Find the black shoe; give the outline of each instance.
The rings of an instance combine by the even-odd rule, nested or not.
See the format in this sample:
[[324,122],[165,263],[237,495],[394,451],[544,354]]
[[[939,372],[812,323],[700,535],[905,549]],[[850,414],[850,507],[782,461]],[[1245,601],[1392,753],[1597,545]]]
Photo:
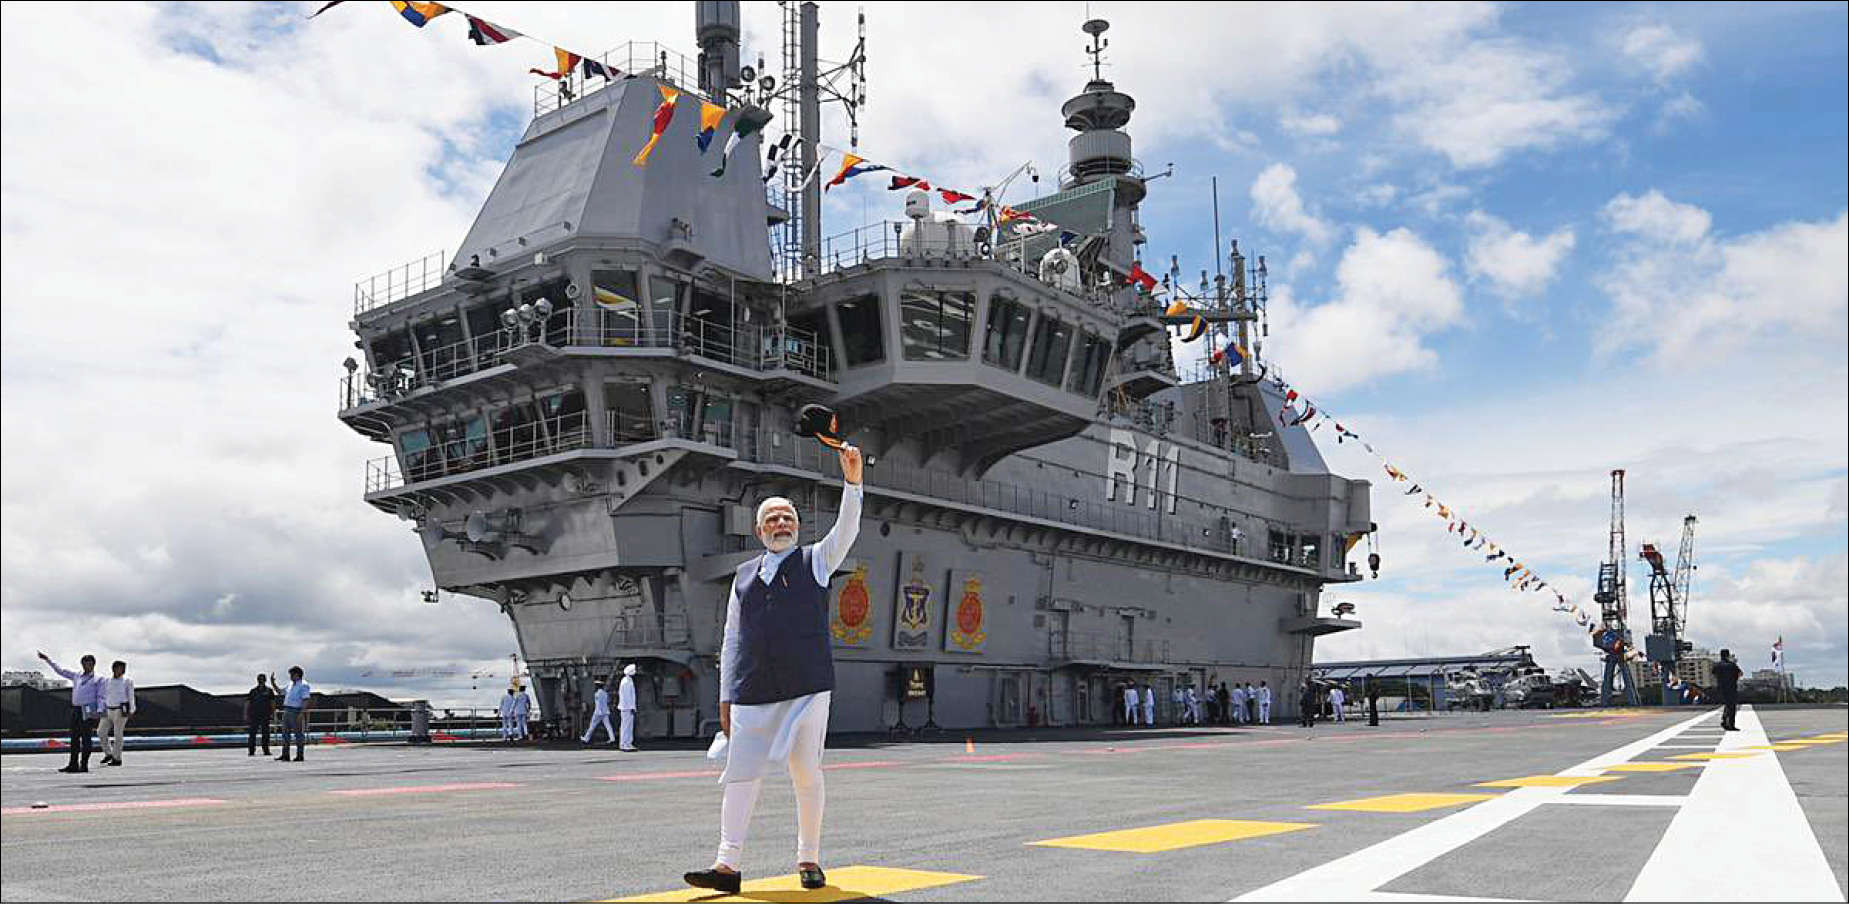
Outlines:
[[289,761],[291,758],[287,752],[283,752],[285,753],[275,758],[279,761]]
[[293,759],[294,762],[302,762],[305,760],[302,754],[299,750]]
[[1730,731],[1738,731],[1741,730],[1734,726],[1726,726],[1723,730]]
[[254,757],[256,754],[255,749],[248,751],[247,756]]
[[75,764],[68,765],[57,770],[61,773],[76,773],[82,770]]
[[824,888],[826,884],[826,877],[820,866],[815,867],[803,867],[799,869],[800,882],[803,888],[812,890]]
[[742,881],[742,874],[725,872],[712,869],[684,873],[683,879],[692,887],[712,889],[729,894],[739,894]]

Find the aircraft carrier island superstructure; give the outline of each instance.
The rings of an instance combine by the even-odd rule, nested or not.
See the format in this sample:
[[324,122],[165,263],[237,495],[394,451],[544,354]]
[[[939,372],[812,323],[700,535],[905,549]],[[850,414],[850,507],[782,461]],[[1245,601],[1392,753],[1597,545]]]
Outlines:
[[[819,182],[779,181],[767,201],[758,135],[739,145],[722,177],[694,139],[703,98],[762,117],[740,75],[736,3],[699,3],[700,63],[650,51],[634,76],[546,95],[458,251],[359,287],[354,325],[366,363],[348,360],[340,419],[392,451],[366,467],[365,501],[414,524],[440,590],[492,601],[511,619],[543,715],[582,726],[593,682],[637,662],[642,736],[710,733],[717,716],[717,659],[729,576],[761,548],[752,531],[755,503],[772,494],[795,500],[810,543],[833,523],[841,485],[833,451],[792,433],[795,408],[816,401],[838,410],[847,437],[873,456],[859,541],[828,595],[837,674],[831,730],[1111,723],[1123,682],[1152,686],[1165,713],[1175,687],[1266,681],[1276,694],[1274,718],[1292,715],[1316,636],[1360,625],[1323,612],[1322,586],[1360,578],[1346,556],[1370,526],[1368,482],[1332,475],[1253,354],[1217,356],[1184,378],[1173,363],[1170,327],[1202,314],[1225,345],[1252,351],[1263,276],[1240,256],[1182,318],[1140,285],[1138,206],[1149,188],[1125,132],[1135,101],[1098,76],[1062,108],[1071,149],[1056,192],[1013,207],[1059,229],[1028,234],[996,220],[997,198],[978,221],[927,208],[937,194],[893,192],[894,219],[819,242]],[[679,109],[645,167],[634,163],[667,85],[680,89]],[[812,65],[794,108],[811,138],[819,121]],[[797,46],[813,64],[814,4],[802,4]],[[813,169],[813,139],[792,171]]]

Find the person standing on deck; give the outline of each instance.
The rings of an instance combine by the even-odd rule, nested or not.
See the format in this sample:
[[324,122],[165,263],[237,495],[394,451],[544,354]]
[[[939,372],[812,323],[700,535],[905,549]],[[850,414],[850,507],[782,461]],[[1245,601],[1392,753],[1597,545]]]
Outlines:
[[1142,688],[1141,697],[1144,725],[1155,726],[1155,695],[1150,685],[1146,682]]
[[53,671],[71,682],[70,749],[70,763],[58,771],[68,773],[89,772],[88,765],[93,749],[93,729],[101,711],[102,678],[94,672],[96,660],[92,654],[84,654],[80,661],[82,672],[74,672],[61,667],[40,650],[38,655]]
[[738,568],[729,591],[720,660],[719,721],[727,738],[720,838],[713,866],[683,875],[689,885],[734,894],[741,888],[743,851],[765,769],[773,762],[786,762],[794,786],[798,820],[796,860],[802,888],[819,890],[827,884],[819,859],[825,791],[821,761],[835,676],[828,627],[828,584],[833,573],[845,561],[858,534],[862,505],[862,454],[845,442],[836,446],[843,483],[837,523],[820,542],[804,548],[798,545],[800,522],[793,502],[776,496],[758,505],[756,532],[766,551]]
[[255,686],[247,692],[244,707],[244,714],[247,731],[247,756],[255,756],[260,733],[264,756],[270,756],[270,733],[272,716],[276,707],[277,691],[269,685],[266,675],[257,674]]
[[514,736],[516,740],[526,740],[529,736],[529,730],[528,725],[531,712],[532,700],[525,688],[521,686],[516,694],[514,700]]
[[1272,692],[1266,681],[1261,681],[1258,691],[1259,695],[1259,723],[1265,725],[1271,724]]
[[1724,730],[1737,732],[1736,717],[1739,701],[1738,684],[1742,671],[1733,659],[1729,649],[1722,649],[1720,653],[1720,660],[1710,668],[1721,695],[1724,707],[1721,723]]
[[636,710],[636,691],[634,679],[638,669],[633,662],[625,666],[622,679],[619,685],[619,698],[618,705],[620,728],[620,738],[619,749],[628,752],[635,752],[634,737]]
[[135,713],[137,708],[133,680],[126,677],[126,662],[119,660],[112,662],[112,677],[103,681],[102,702],[103,712],[99,728],[99,742],[104,755],[103,764],[107,766],[121,766],[125,731],[128,721]]
[[1246,694],[1242,685],[1235,684],[1231,694],[1232,716],[1232,724],[1236,726],[1246,722],[1247,701]]
[[594,709],[591,719],[591,723],[582,739],[583,744],[591,743],[597,729],[601,724],[610,743],[617,741],[617,736],[611,725],[610,718],[611,713],[609,694],[602,679],[598,679],[595,684]]

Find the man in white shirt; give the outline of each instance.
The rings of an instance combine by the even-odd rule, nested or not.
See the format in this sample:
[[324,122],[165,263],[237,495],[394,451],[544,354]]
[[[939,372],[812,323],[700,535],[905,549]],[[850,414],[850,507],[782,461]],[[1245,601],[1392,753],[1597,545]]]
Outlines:
[[1260,724],[1259,709],[1260,697],[1256,688],[1255,689],[1248,680],[1244,686],[1246,697],[1246,707],[1244,715],[1251,724]]
[[636,712],[636,691],[634,679],[638,669],[634,663],[626,665],[623,672],[624,676],[619,684],[619,698],[618,703],[620,730],[619,750],[633,753],[637,749],[634,744],[634,727]]
[[1134,684],[1126,684],[1123,689],[1125,724],[1132,726],[1139,724],[1139,706],[1137,690]]
[[126,665],[125,661],[117,660],[112,663],[112,677],[103,682],[102,700],[103,712],[99,728],[99,744],[104,755],[103,766],[121,766],[125,730],[128,720],[136,712],[136,701],[133,681],[125,677]]
[[1271,721],[1272,692],[1266,681],[1261,681],[1259,688],[1259,724],[1270,725]]
[[525,689],[521,686],[516,693],[513,706],[515,723],[514,728],[514,737],[518,740],[526,740],[529,736],[528,724],[531,711],[532,701]]
[[727,738],[720,839],[713,866],[683,875],[689,885],[735,894],[740,890],[743,848],[765,769],[773,762],[785,761],[794,787],[798,814],[797,865],[801,887],[812,890],[826,887],[819,854],[825,793],[821,763],[834,678],[828,623],[828,585],[857,538],[863,497],[861,452],[834,438],[843,484],[837,522],[822,540],[808,547],[798,545],[800,522],[793,502],[778,496],[758,505],[756,533],[766,552],[738,567],[729,590],[720,662],[719,717]]
[[1345,722],[1344,704],[1345,696],[1342,686],[1338,685],[1331,688],[1329,695],[1334,721],[1339,722]]
[[1231,692],[1231,713],[1232,723],[1236,726],[1246,723],[1246,709],[1247,697],[1243,686],[1235,683]]
[[618,739],[610,720],[611,712],[609,694],[602,679],[598,679],[595,684],[594,709],[591,719],[591,723],[582,739],[583,744],[590,744],[597,729],[601,724],[610,744]]
[[88,772],[88,764],[93,748],[93,729],[101,711],[102,677],[94,673],[95,657],[89,654],[81,656],[82,672],[75,672],[60,667],[40,650],[37,655],[55,672],[71,682],[70,763],[58,771],[69,773]]
[[1141,697],[1144,725],[1149,726],[1155,726],[1155,695],[1150,685],[1146,682],[1142,688]]

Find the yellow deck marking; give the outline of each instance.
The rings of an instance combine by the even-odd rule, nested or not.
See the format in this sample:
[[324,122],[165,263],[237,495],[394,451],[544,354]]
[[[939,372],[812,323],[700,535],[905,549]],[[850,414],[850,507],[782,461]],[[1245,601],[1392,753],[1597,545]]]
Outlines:
[[1404,793],[1307,806],[1307,809],[1395,813],[1420,812],[1495,798],[1500,795],[1483,793]]
[[1706,753],[1692,753],[1672,756],[1671,759],[1706,760],[1746,758],[1759,755],[1755,753],[1734,753],[1708,752]]
[[1611,776],[1589,777],[1550,775],[1537,775],[1525,777],[1477,783],[1478,787],[1574,787],[1579,785],[1617,781],[1621,778]]
[[1824,745],[1837,743],[1841,743],[1843,739],[1814,737],[1812,738],[1802,738],[1788,739],[1778,743],[1791,743],[1811,745]]
[[609,900],[628,902],[782,902],[825,903],[891,895],[977,880],[984,877],[949,873],[858,865],[826,870],[829,885],[813,891],[803,889],[797,874],[745,881],[738,896],[721,896],[712,890],[688,887],[667,892]]
[[1170,824],[1036,841],[1030,845],[1137,853],[1151,853],[1266,836],[1315,828],[1316,824],[1218,819],[1200,819]]
[[1691,768],[1695,768],[1697,764],[1689,763],[1642,762],[1629,762],[1605,768],[1609,772],[1643,772],[1648,773],[1667,772]]

